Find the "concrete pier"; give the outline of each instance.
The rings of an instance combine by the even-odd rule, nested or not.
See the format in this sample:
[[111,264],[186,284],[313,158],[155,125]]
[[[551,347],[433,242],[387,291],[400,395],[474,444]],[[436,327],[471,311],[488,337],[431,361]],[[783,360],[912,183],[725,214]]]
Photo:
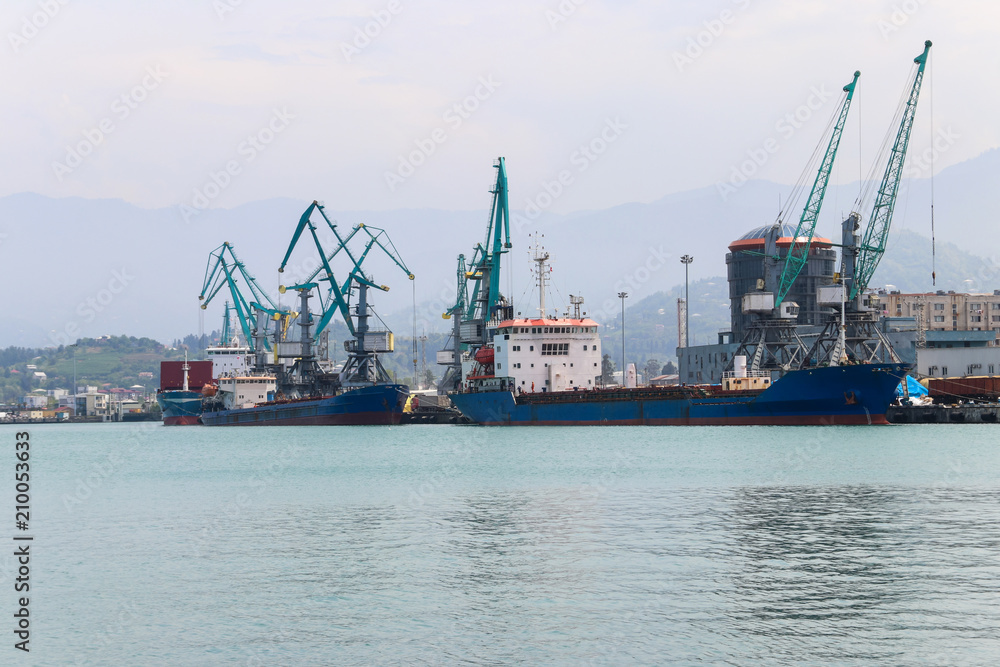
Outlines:
[[895,424],[937,423],[998,423],[1000,419],[1000,404],[995,403],[982,404],[942,405],[916,406],[890,406],[886,414],[888,421]]

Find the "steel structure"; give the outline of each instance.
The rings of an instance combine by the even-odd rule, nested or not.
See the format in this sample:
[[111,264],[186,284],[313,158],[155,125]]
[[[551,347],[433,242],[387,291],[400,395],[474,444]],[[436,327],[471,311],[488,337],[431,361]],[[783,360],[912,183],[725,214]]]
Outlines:
[[[860,241],[861,216],[855,209],[842,224],[841,284],[836,286],[840,302],[840,318],[829,321],[806,357],[835,365],[845,362],[868,363],[879,361],[900,361],[880,326],[880,313],[876,299],[865,293],[880,261],[885,252],[903,167],[930,48],[933,43],[929,40],[924,42],[924,51],[913,60],[916,66],[906,99],[897,113],[900,120],[875,200],[869,222]],[[859,210],[864,206],[861,197],[855,204]]]
[[784,300],[808,259],[808,255],[831,174],[835,158],[844,129],[858,79],[862,73],[855,71],[853,81],[842,88],[846,95],[835,124],[825,153],[808,199],[801,216],[786,257],[775,298],[775,307],[779,307]]
[[926,64],[932,41],[926,40],[922,53],[913,60],[917,67],[909,93],[902,112],[902,118],[888,160],[863,240],[857,250],[855,270],[845,282],[849,289],[848,299],[854,301],[867,287],[885,251],[894,208],[901,179],[905,157],[914,120]]
[[[402,260],[384,229],[358,224],[345,236],[340,235],[336,224],[328,218],[322,205],[315,200],[301,216],[278,271],[283,272],[304,231],[308,230],[319,257],[320,265],[301,283],[287,287],[283,285],[278,290],[283,293],[288,289],[298,290],[300,298],[299,326],[301,347],[285,356],[293,356],[297,359],[291,373],[302,383],[321,374],[312,346],[322,340],[328,326],[336,315],[340,314],[353,339],[345,342],[348,359],[338,381],[342,386],[355,386],[390,381],[376,355],[394,350],[392,333],[386,330],[375,331],[369,326],[370,310],[367,291],[372,288],[387,292],[390,287],[375,283],[362,267],[372,248],[379,249],[413,281],[414,276]],[[326,251],[311,217],[317,210],[336,239],[336,245],[330,253]],[[335,277],[331,262],[342,251],[348,259],[350,267],[346,279],[341,283]],[[314,320],[308,303],[314,289],[318,297],[320,306],[318,322]],[[353,251],[348,243],[357,236],[364,239],[361,252]],[[356,308],[351,309],[352,294],[357,290]],[[323,282],[327,283],[324,297]]]
[[800,366],[807,358],[805,345],[796,332],[795,318],[798,314],[798,303],[783,301],[807,262],[812,241],[860,72],[856,71],[851,82],[843,87],[844,98],[834,118],[831,134],[809,195],[779,274],[776,269],[781,261],[778,244],[781,228],[781,219],[771,227],[765,237],[764,267],[763,291],[754,295],[743,312],[756,312],[760,316],[747,330],[736,353],[748,358],[748,370],[755,372],[767,369],[787,371]]
[[504,157],[499,157],[493,168],[498,169],[494,187],[490,192],[494,195],[484,243],[477,244],[467,270],[466,277],[473,282],[471,297],[468,301],[464,321],[486,321],[492,320],[502,299],[499,288],[501,272],[501,256],[511,248],[509,229],[509,213],[507,175]]
[[454,305],[442,315],[446,319],[453,319],[453,330],[445,349],[438,354],[438,363],[448,367],[438,387],[440,392],[457,389],[462,377],[462,356],[468,352],[473,352],[487,343],[487,323],[501,315],[512,316],[512,309],[500,292],[501,264],[502,255],[508,252],[511,247],[509,225],[508,180],[504,157],[499,157],[493,166],[497,171],[496,181],[490,192],[493,196],[484,242],[476,245],[468,263],[464,254],[458,257],[456,300]]
[[[270,349],[264,330],[259,332],[256,311],[262,309],[261,303],[273,311],[278,311],[278,307],[249,272],[243,262],[238,258],[230,242],[225,242],[210,253],[202,289],[198,298],[202,301],[201,308],[206,309],[213,299],[224,287],[228,287],[232,299],[237,321],[245,339],[255,353],[258,341],[262,341],[266,349]],[[242,292],[238,284],[241,277],[250,293],[249,299]]]

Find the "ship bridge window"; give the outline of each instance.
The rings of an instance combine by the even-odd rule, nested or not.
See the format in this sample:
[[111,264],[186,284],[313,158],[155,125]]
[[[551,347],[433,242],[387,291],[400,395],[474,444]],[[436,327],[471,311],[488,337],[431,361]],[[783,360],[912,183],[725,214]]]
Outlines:
[[547,343],[542,345],[542,356],[553,356],[560,355],[558,356],[568,355],[569,351],[569,343]]

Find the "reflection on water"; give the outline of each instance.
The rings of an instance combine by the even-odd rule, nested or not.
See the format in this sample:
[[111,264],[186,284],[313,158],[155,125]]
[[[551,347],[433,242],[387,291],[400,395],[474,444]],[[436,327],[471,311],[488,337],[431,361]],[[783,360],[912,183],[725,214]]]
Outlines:
[[[728,616],[737,630],[750,636],[767,638],[772,650],[786,642],[788,651],[798,640],[813,643],[815,658],[837,660],[845,657],[843,638],[852,638],[851,658],[866,661],[890,659],[898,653],[879,648],[883,640],[901,629],[884,627],[878,619],[906,609],[907,601],[918,599],[917,587],[911,577],[913,554],[909,541],[914,525],[905,519],[907,501],[904,492],[860,487],[783,487],[740,489],[735,495],[729,523],[733,539],[728,557],[734,564],[733,593]],[[860,640],[870,634],[869,641]]]
[[[344,661],[364,660],[374,645],[390,647],[387,662],[468,662],[487,665],[532,662],[556,654],[575,664],[662,663],[729,662],[735,664],[957,664],[947,642],[961,642],[963,656],[987,656],[1000,649],[1000,535],[1000,499],[986,491],[938,491],[852,486],[620,491],[597,499],[564,489],[460,494],[414,512],[390,506],[355,505],[313,508],[277,507],[236,520],[230,530],[247,536],[216,555],[231,574],[224,585],[212,584],[214,603],[203,611],[231,618],[238,643],[260,641],[253,624],[267,621],[260,609],[279,609],[294,621],[280,638],[282,651],[328,644]],[[938,647],[921,655],[917,646]]]
[[[112,477],[93,500],[67,515],[48,508],[44,578],[37,608],[50,629],[45,650],[62,657],[38,664],[66,664],[79,655],[83,664],[482,664],[971,665],[997,664],[1000,646],[1000,498],[991,481],[964,475],[979,484],[934,489],[935,470],[893,471],[915,484],[817,483],[750,486],[751,480],[768,478],[785,455],[776,447],[735,442],[728,451],[719,441],[743,431],[712,430],[715,440],[664,446],[660,430],[627,430],[649,435],[649,442],[631,442],[633,464],[603,478],[617,459],[606,452],[605,431],[573,431],[586,440],[578,457],[565,456],[552,428],[535,445],[516,442],[495,456],[486,449],[442,478],[419,506],[410,505],[408,492],[454,461],[451,446],[426,442],[416,451],[409,438],[451,430],[404,430],[406,441],[382,443],[320,443],[300,457],[314,468],[289,471],[259,494],[246,484],[253,470],[269,462],[270,442],[234,442],[230,449],[164,447],[136,463],[143,475]],[[68,489],[86,464],[50,463]],[[215,471],[210,479],[186,472],[192,456],[206,457]],[[850,481],[875,466],[852,465],[836,473]],[[108,619],[122,616],[122,600],[129,600],[125,622],[107,631]],[[989,448],[961,456],[990,465]],[[899,465],[920,463],[909,442]],[[829,464],[848,460],[829,445]],[[85,641],[94,636],[114,639],[92,648]],[[768,437],[794,437],[794,433],[776,429]],[[89,461],[90,451],[81,446],[77,460]],[[176,459],[178,474],[161,472]],[[229,509],[242,492],[248,501]]]

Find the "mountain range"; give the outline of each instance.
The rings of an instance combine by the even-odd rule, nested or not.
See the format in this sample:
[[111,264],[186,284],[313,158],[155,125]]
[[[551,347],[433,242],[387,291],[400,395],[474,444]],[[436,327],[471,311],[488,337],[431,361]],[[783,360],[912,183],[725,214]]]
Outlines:
[[[278,285],[307,277],[303,268],[315,266],[316,251],[304,237],[283,275],[276,272],[300,216],[310,202],[273,198],[228,209],[207,209],[185,217],[179,208],[145,209],[120,200],[54,199],[28,192],[0,197],[0,260],[8,287],[5,293],[6,316],[0,324],[0,345],[47,346],[73,341],[78,336],[126,334],[167,341],[195,332],[219,328],[224,292],[205,311],[198,308],[209,253],[227,240],[267,292],[278,298]],[[538,240],[550,255],[548,311],[564,310],[570,294],[585,296],[584,311],[599,321],[611,322],[620,312],[619,291],[629,292],[628,305],[684,284],[681,254],[693,255],[689,278],[694,281],[725,275],[727,244],[751,229],[774,222],[791,186],[752,180],[730,192],[716,186],[671,194],[649,203],[628,203],[608,209],[560,215],[541,209],[543,184],[518,183],[516,165],[510,165],[511,242],[502,288],[523,315],[538,313],[536,279],[530,274],[532,245]],[[908,178],[901,186],[887,252],[872,285],[892,284],[905,291],[940,289],[991,291],[1000,286],[998,249],[1000,234],[988,195],[1000,176],[1000,148],[940,171],[934,178]],[[460,252],[471,258],[475,244],[483,242],[491,198],[485,186],[481,211],[430,210],[340,211],[333,202],[326,210],[343,234],[358,223],[386,229],[407,268],[418,277],[412,284],[398,267],[373,253],[364,265],[378,283],[392,288],[371,298],[387,324],[402,334],[412,331],[416,303],[417,331],[445,331],[450,324],[439,317],[454,302],[456,257]],[[856,183],[829,187],[816,234],[839,241],[839,220],[850,211],[860,186]],[[938,269],[936,284],[932,284],[931,229],[932,184]],[[341,281],[349,269],[333,267]],[[785,222],[798,222],[793,208]]]

